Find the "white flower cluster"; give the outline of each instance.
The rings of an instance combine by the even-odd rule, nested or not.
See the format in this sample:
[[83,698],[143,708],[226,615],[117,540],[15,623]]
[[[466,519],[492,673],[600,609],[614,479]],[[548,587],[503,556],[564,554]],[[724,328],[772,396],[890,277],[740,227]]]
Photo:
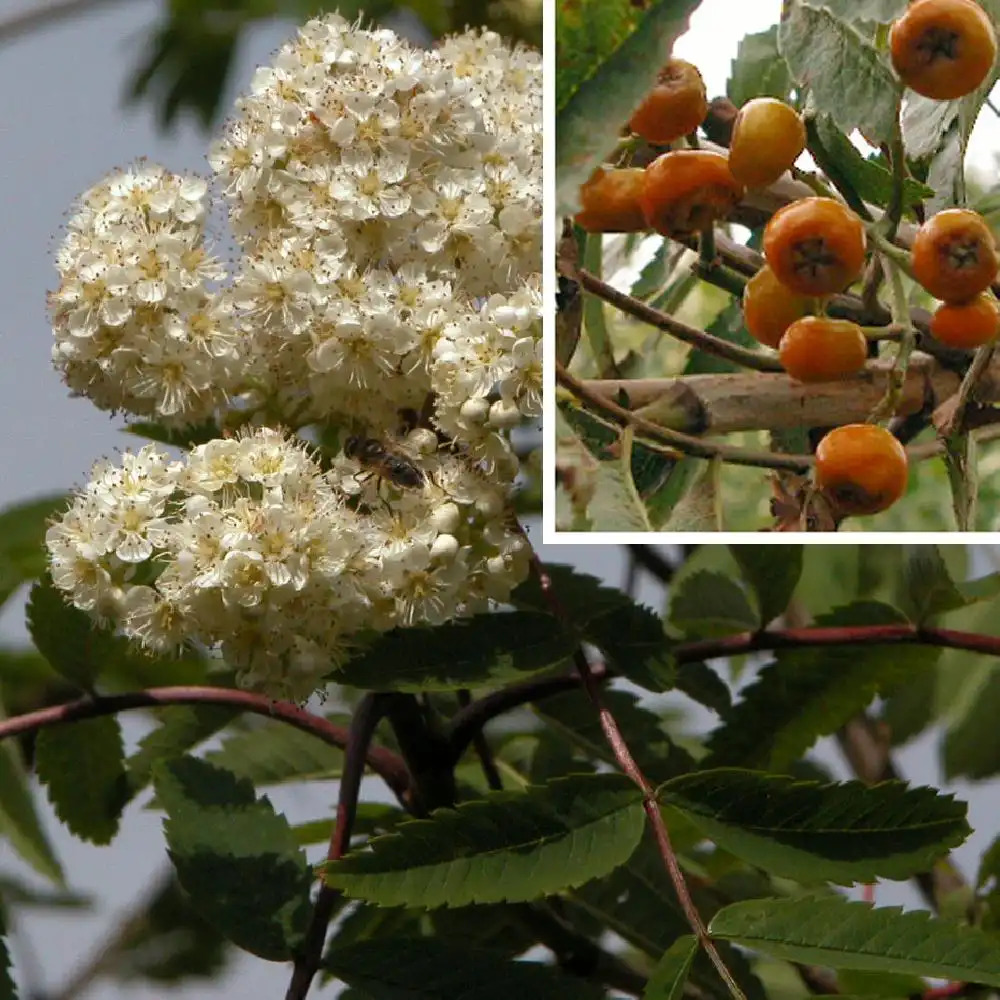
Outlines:
[[122,464],[97,463],[86,488],[47,533],[53,581],[79,607],[157,652],[171,651],[190,643],[219,649],[242,683],[282,697],[304,699],[357,647],[361,633],[417,624],[433,624],[486,609],[491,599],[503,599],[527,570],[527,542],[505,518],[505,493],[454,456],[438,454],[423,489],[408,491],[391,512],[378,500],[378,488],[343,466],[324,473],[303,445],[277,431],[258,430],[239,437],[216,440],[194,449],[185,461],[173,461],[153,444],[123,456]]
[[227,407],[294,428],[324,420],[381,435],[398,431],[401,410],[416,410],[491,472],[512,479],[517,469],[507,440],[511,426],[541,413],[541,63],[538,52],[508,45],[494,32],[467,32],[430,51],[415,48],[388,31],[361,30],[336,14],[311,21],[259,72],[210,156],[240,250],[232,279],[203,246],[206,184],[144,163],[114,175],[84,194],[57,259],[62,284],[51,296],[55,361],[71,388],[106,409],[121,410],[170,425],[193,425]]
[[434,423],[486,464],[510,465],[506,433],[515,422],[540,415],[541,105],[541,57],[526,48],[511,49],[494,33],[466,33],[431,51],[415,49],[388,31],[361,31],[336,15],[309,22],[278,54],[272,66],[260,70],[210,158],[230,206],[231,222],[243,251],[233,296],[253,354],[270,359],[275,410],[293,425],[308,419],[359,420],[369,427],[392,432],[399,424],[398,411],[432,401]]
[[49,300],[55,336],[52,359],[73,392],[91,398],[101,409],[122,410],[170,424],[189,424],[204,420],[225,403],[239,370],[240,352],[228,294],[214,292],[210,286],[224,276],[224,268],[205,250],[204,241],[207,183],[201,178],[172,175],[161,167],[143,162],[130,171],[117,171],[83,195],[55,261],[62,281]]
[[[505,599],[527,572],[527,543],[508,515],[511,486],[520,466],[508,440],[512,427],[541,413],[541,62],[538,53],[506,44],[491,32],[466,32],[429,52],[331,15],[310,22],[259,72],[209,157],[239,248],[232,272],[205,249],[207,184],[143,162],[113,175],[83,195],[56,260],[62,283],[50,297],[56,365],[72,389],[98,404],[181,429],[213,419],[238,432],[199,446],[178,462],[151,446],[93,470],[91,481],[47,534],[53,579],[74,604],[157,652],[192,644],[219,650],[243,683],[289,697],[306,697],[366,636],[392,627],[443,622]],[[266,424],[315,432],[315,455],[290,434],[260,428]],[[408,424],[407,449],[397,454],[392,440]]]

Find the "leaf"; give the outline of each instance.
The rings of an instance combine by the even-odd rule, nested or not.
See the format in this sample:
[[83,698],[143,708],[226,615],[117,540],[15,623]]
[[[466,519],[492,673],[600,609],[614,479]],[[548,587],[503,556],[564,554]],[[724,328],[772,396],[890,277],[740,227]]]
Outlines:
[[764,31],[745,35],[739,44],[736,58],[732,63],[730,77],[727,83],[727,95],[737,107],[756,97],[771,97],[781,100],[787,100],[791,89],[791,80],[788,67],[778,50],[778,26],[774,25]]
[[60,886],[65,884],[64,874],[39,818],[16,747],[12,741],[0,743],[0,840],[4,841],[29,865],[39,874]]
[[652,972],[643,995],[643,1000],[681,1000],[689,970],[699,947],[697,936],[688,934],[678,938],[663,955]]
[[67,603],[64,596],[47,577],[31,588],[27,609],[27,626],[37,648],[57,672],[81,688],[89,691],[99,674],[134,659],[138,656],[124,637],[117,636],[109,629],[98,628],[87,614]]
[[131,796],[135,795],[151,781],[154,764],[161,760],[179,758],[187,751],[207,739],[239,717],[239,711],[228,707],[202,704],[187,706],[167,706],[158,713],[159,725],[142,738],[135,753],[127,759],[128,780]]
[[723,574],[709,571],[698,571],[687,577],[675,589],[670,606],[670,623],[688,637],[725,635],[759,628],[761,623],[758,615],[750,605],[744,592],[732,578]]
[[46,786],[49,798],[59,818],[80,839],[99,845],[109,844],[117,834],[121,815],[128,798],[121,729],[117,719],[109,715],[43,729],[38,735],[35,754],[35,768],[40,779]]
[[238,777],[248,779],[256,785],[274,784],[288,781],[327,780],[339,777],[343,761],[342,751],[303,731],[289,725],[272,723],[253,727],[228,737],[220,749],[208,752],[205,757],[210,763],[226,769]]
[[[728,298],[723,308],[719,310],[705,330],[711,334],[726,342],[753,349],[759,348],[760,344],[746,329],[741,301],[734,298]],[[734,362],[695,348],[689,351],[682,375],[736,372],[741,368]]]
[[775,874],[804,882],[829,881],[843,884],[905,878],[930,869],[936,859],[961,843],[972,832],[966,821],[966,805],[928,788],[909,789],[903,782],[886,782],[870,788],[858,781],[828,784],[729,768],[686,774],[668,781],[658,789],[658,800],[684,812],[714,843],[750,864]]
[[641,792],[620,774],[573,775],[519,792],[496,792],[453,809],[436,810],[429,819],[402,824],[396,832],[370,841],[371,851],[353,854],[324,866],[328,884],[382,906],[460,906],[472,903],[533,900],[602,876],[627,860],[642,835],[644,817]]
[[959,698],[953,706],[945,733],[941,753],[942,768],[947,781],[962,777],[973,780],[982,780],[1000,773],[1000,730],[996,724],[1000,710],[1000,666],[991,660],[976,664],[976,670],[963,679]]
[[154,422],[135,421],[126,425],[125,431],[146,440],[188,450],[223,436],[223,430],[213,418],[197,424],[180,428],[170,427]]
[[900,604],[915,624],[923,625],[938,614],[964,607],[967,601],[955,584],[938,548],[933,545],[905,546],[905,559],[901,584]]
[[[658,716],[639,705],[637,697],[630,691],[612,689],[602,692],[602,700],[628,737],[634,758],[651,782],[657,783],[692,770],[695,765],[693,758],[671,740]],[[550,726],[595,759],[613,764],[614,757],[601,726],[600,717],[582,691],[565,693],[541,700],[534,705],[535,712]]]
[[[866,159],[853,143],[834,124],[830,116],[826,114],[820,114],[808,125],[810,137],[819,142],[825,155],[825,168],[828,173],[836,174],[852,188],[863,201],[886,207],[891,199],[894,184],[893,176],[890,171],[874,160]],[[906,211],[914,205],[934,195],[934,188],[908,177],[903,182],[903,207]]]
[[785,611],[801,576],[803,555],[802,546],[792,545],[730,545],[730,550],[740,569],[744,578],[754,591],[760,611],[760,622],[765,625]]
[[[666,690],[674,685],[677,673],[670,660],[670,643],[664,632],[662,622],[656,614],[617,589],[605,586],[595,578],[565,566],[545,565],[552,589],[569,619],[569,625],[583,638],[599,648],[617,670],[637,683],[656,691]],[[533,577],[517,588],[512,598],[513,604],[551,613],[548,600]]]
[[414,937],[384,937],[339,947],[335,943],[324,958],[322,967],[350,985],[369,992],[377,1000],[438,1000],[444,996],[466,1000],[560,1000],[600,1000],[605,994],[600,985],[563,973],[552,967],[529,961],[512,961],[502,954],[486,949],[446,943],[436,938]]
[[967,606],[978,602],[990,600],[1000,595],[1000,573],[996,572],[973,580],[957,583],[956,587],[963,600],[963,604]]
[[309,890],[313,876],[284,816],[276,814],[266,796],[256,799],[252,784],[192,756],[159,762],[154,769],[154,784],[158,799],[167,812],[164,827],[171,858],[180,882],[201,915],[230,941],[255,955],[273,961],[287,961],[302,942],[311,914]]
[[0,511],[0,607],[23,582],[43,576],[46,566],[45,534],[49,521],[67,507],[68,497],[63,494],[57,494],[9,506]]
[[105,957],[107,975],[120,983],[153,982],[173,985],[196,978],[208,979],[221,972],[232,953],[225,939],[196,912],[190,900],[172,876],[163,880],[142,912],[122,926],[122,935],[115,940],[112,952]]
[[788,17],[781,22],[778,33],[779,48],[796,82],[807,87],[819,111],[828,113],[842,130],[848,134],[858,127],[875,143],[890,142],[895,135],[899,84],[875,48],[860,35],[851,24],[836,17],[828,8],[810,6],[802,0],[788,0]]
[[824,5],[839,17],[861,21],[873,21],[883,24],[887,24],[899,17],[906,8],[910,0],[824,0]]
[[[595,880],[573,891],[569,898],[599,920],[601,928],[607,928],[633,946],[655,958],[671,947],[676,940],[690,931],[690,926],[678,902],[652,832],[647,828],[639,846],[625,864],[603,879]],[[765,995],[746,958],[722,941],[718,949],[749,1000],[766,1000]],[[703,951],[698,953],[690,971],[690,981],[708,996],[731,1000],[731,996]],[[693,900],[701,913],[712,913],[718,904],[713,893],[694,884],[691,888]]]
[[730,688],[714,669],[703,663],[692,662],[679,665],[676,669],[675,687],[689,697],[723,717],[728,713],[732,705]]
[[431,628],[398,629],[378,637],[371,646],[338,669],[332,677],[340,684],[372,690],[416,691],[446,691],[501,684],[568,665],[575,645],[554,617],[523,611],[492,614],[479,614],[469,621],[449,623]]
[[[687,29],[690,15],[699,5],[700,0],[652,0],[641,9],[627,0],[588,0],[584,3],[562,0],[557,7],[556,44],[557,121],[556,130],[559,140],[556,146],[557,213],[574,214],[577,209],[579,188],[616,144],[618,133],[651,86],[660,67],[666,62],[675,40]],[[620,31],[608,31],[605,11],[612,7],[620,13]]]
[[923,911],[904,912],[896,907],[873,909],[869,904],[833,898],[807,898],[791,900],[757,900],[733,904],[717,913],[709,925],[709,934],[790,961],[841,968],[894,972],[996,986],[1000,985],[1000,942],[977,929],[935,919]]
[[717,459],[697,463],[703,469],[690,486],[672,507],[666,520],[657,526],[657,531],[668,532],[720,531],[724,530],[720,490],[721,461]]
[[598,463],[594,483],[594,491],[589,508],[589,514],[594,523],[594,530],[604,532],[649,532],[653,530],[632,478],[630,468],[632,454],[631,437],[623,432],[622,457],[613,462],[602,461]]
[[[616,363],[613,346],[609,332],[604,302],[601,298],[595,295],[588,295],[583,298],[582,308],[583,316],[583,327],[599,376],[606,378],[617,377],[621,374]],[[582,236],[582,267],[600,280],[603,276],[603,239],[601,235],[585,233]]]
[[[939,650],[927,646],[873,645],[862,643],[850,645],[780,650],[774,662],[764,667],[728,715],[725,724],[709,734],[707,767],[734,765],[780,771],[806,751],[818,737],[833,732],[880,693],[889,690],[938,657]],[[858,601],[815,619],[815,626],[857,626],[906,623],[906,618],[892,607],[873,601]]]

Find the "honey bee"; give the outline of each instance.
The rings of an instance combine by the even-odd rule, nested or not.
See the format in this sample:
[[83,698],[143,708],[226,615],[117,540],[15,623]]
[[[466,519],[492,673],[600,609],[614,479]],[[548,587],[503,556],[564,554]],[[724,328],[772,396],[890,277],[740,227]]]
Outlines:
[[426,475],[413,461],[402,452],[376,438],[361,436],[350,436],[343,447],[345,456],[355,459],[364,469],[382,479],[389,481],[399,489],[410,490],[420,489],[426,482]]

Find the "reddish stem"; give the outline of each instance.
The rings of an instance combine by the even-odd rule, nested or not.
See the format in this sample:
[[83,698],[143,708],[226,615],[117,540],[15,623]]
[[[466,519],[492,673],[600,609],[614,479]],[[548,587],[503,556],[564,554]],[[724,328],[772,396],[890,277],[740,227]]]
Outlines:
[[812,627],[737,633],[723,638],[680,643],[672,650],[677,663],[685,663],[775,649],[849,645],[920,644],[959,649],[1000,656],[1000,637],[949,629],[921,626],[910,623],[887,625],[861,626]]
[[[50,726],[141,708],[156,708],[180,704],[210,704],[228,706],[281,721],[313,735],[331,745],[344,749],[349,743],[349,731],[290,702],[274,701],[261,694],[225,688],[186,686],[170,686],[95,698],[88,697],[0,721],[0,740]],[[382,747],[369,747],[365,755],[366,762],[386,783],[399,798],[405,799],[410,787],[409,774],[404,762],[397,754]]]
[[[654,788],[645,776],[635,760],[613,715],[603,703],[597,679],[582,648],[576,647],[574,661],[581,681],[590,701],[598,710],[601,726],[613,755],[620,768],[643,792],[643,808],[650,822],[663,861],[689,924],[735,1000],[746,1000],[745,995],[722,959],[710,937],[691,896],[671,843],[668,830],[659,807]],[[561,622],[568,623],[567,618],[552,588],[552,583],[536,553],[532,549],[532,567],[542,592],[554,614]]]

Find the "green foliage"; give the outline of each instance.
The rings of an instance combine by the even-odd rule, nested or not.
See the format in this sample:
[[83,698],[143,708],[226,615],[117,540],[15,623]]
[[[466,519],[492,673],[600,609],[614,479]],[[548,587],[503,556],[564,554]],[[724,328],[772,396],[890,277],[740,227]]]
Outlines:
[[736,581],[722,574],[703,571],[687,577],[675,591],[671,604],[670,622],[674,627],[688,636],[695,637],[723,635],[757,629],[762,624],[758,615],[751,606],[745,593]]
[[699,946],[698,939],[693,935],[683,935],[664,953],[653,972],[643,995],[643,1000],[680,1000],[689,971]]
[[128,797],[121,731],[117,718],[103,716],[42,730],[37,740],[35,762],[37,774],[45,786],[56,813],[72,832],[82,839],[100,845],[110,844],[117,832],[121,814]]
[[835,16],[828,8],[818,5],[812,6],[802,0],[788,0],[787,17],[782,20],[778,34],[779,48],[796,82],[807,89],[818,110],[829,114],[841,129],[848,133],[859,127],[874,142],[890,142],[896,134],[899,96],[899,84],[878,52],[850,23]]
[[451,945],[434,938],[386,938],[331,948],[324,960],[324,967],[345,982],[385,1000],[434,1000],[441,997],[461,997],[465,1000],[508,1000],[512,996],[529,1000],[598,1000],[605,994],[599,987],[535,962],[510,962],[503,954],[464,945]]
[[875,909],[865,903],[807,897],[795,900],[763,900],[737,903],[719,912],[709,924],[710,935],[794,961],[843,968],[894,972],[1000,986],[1000,946],[996,939],[974,928],[934,919],[924,911],[903,912],[896,907]]
[[253,725],[247,729],[228,736],[220,749],[211,751],[205,757],[209,762],[257,785],[277,784],[291,781],[330,780],[340,776],[343,759],[342,751],[297,728],[279,724]]
[[44,536],[49,520],[64,509],[67,504],[67,496],[59,494],[9,506],[0,512],[0,608],[21,584],[40,577],[44,574],[46,565],[45,552],[43,545]]
[[64,874],[42,825],[17,751],[13,743],[0,744],[0,836],[34,871],[58,885],[64,885]]
[[137,750],[127,760],[128,780],[130,791],[133,796],[143,789],[151,780],[154,766],[158,761],[176,759],[232,722],[237,716],[236,710],[228,707],[211,705],[167,706],[159,712],[157,717],[158,725],[140,740]]
[[222,972],[226,965],[228,945],[224,938],[203,920],[173,878],[165,878],[138,915],[123,928],[123,934],[115,940],[112,950],[106,954],[107,973],[120,983],[152,982],[173,985],[192,979],[210,980]]
[[756,596],[760,623],[765,626],[785,611],[799,581],[802,571],[803,549],[798,546],[789,546],[731,545],[730,550],[744,577]]
[[778,51],[778,27],[775,25],[763,32],[748,34],[741,40],[727,86],[727,96],[737,107],[756,97],[771,97],[786,101],[791,88],[791,78],[786,64]]
[[[662,722],[655,714],[639,705],[636,696],[627,691],[613,690],[605,692],[604,703],[622,727],[631,734],[634,741],[633,753],[637,762],[651,781],[661,782],[694,768],[694,759],[671,739]],[[613,764],[614,758],[595,712],[582,692],[572,692],[544,699],[536,708],[536,712],[563,737],[567,738],[591,758]]]
[[287,961],[302,941],[310,917],[309,890],[312,877],[304,856],[298,849],[286,819],[274,811],[267,797],[255,798],[252,784],[193,757],[159,762],[154,769],[154,783],[159,801],[167,812],[164,828],[170,855],[180,883],[204,918],[229,940],[257,956],[273,961]]
[[614,148],[621,123],[627,121],[667,59],[674,41],[686,30],[690,14],[699,6],[700,0],[653,0],[638,7],[627,0],[588,0],[582,3],[571,0],[559,0],[557,11],[556,95],[558,144],[556,154],[557,211],[571,215],[577,206],[578,190],[605,156]]
[[928,788],[908,789],[903,783],[885,783],[869,788],[858,782],[825,785],[736,769],[718,769],[683,775],[666,782],[657,792],[660,801],[682,811],[721,848],[768,872],[804,882],[829,881],[839,883],[872,882],[880,878],[903,879],[929,869],[937,858],[961,843],[971,831],[965,819],[966,806]]
[[173,126],[182,115],[193,114],[205,129],[219,123],[222,98],[226,95],[233,58],[243,34],[258,21],[285,17],[293,26],[325,11],[336,11],[349,20],[364,15],[365,23],[392,21],[404,10],[416,17],[434,38],[463,30],[468,25],[484,24],[510,37],[520,38],[538,47],[541,40],[540,11],[527,4],[481,5],[470,1],[447,4],[444,0],[420,0],[404,5],[392,0],[370,0],[366,3],[344,0],[332,4],[307,0],[173,0],[166,8],[164,18],[153,30],[128,86],[130,98],[154,102],[162,128]]
[[[877,693],[891,689],[938,656],[936,648],[920,646],[884,646],[865,644],[781,650],[774,662],[765,667],[723,724],[709,735],[707,743],[710,750],[708,766],[740,765],[781,771],[808,749],[819,736],[831,733],[870,703]],[[903,616],[890,606],[874,602],[857,602],[815,619],[817,626],[892,624],[906,622]]]
[[[825,171],[852,188],[862,200],[875,204],[887,205],[891,199],[894,182],[891,172],[877,159],[865,158],[853,143],[835,125],[831,115],[824,113],[819,115],[809,124],[810,148],[822,151]],[[902,184],[902,203],[904,210],[934,195],[934,188],[907,177]]]
[[[599,877],[625,861],[637,845],[643,826],[641,795],[630,781],[617,774],[570,776],[520,793],[498,792],[454,810],[439,810],[429,819],[402,824],[395,833],[371,841],[371,852],[356,853],[326,866],[326,881],[352,895],[386,906],[459,906],[471,903],[532,900]],[[455,855],[456,840],[463,845],[460,855]]]
[[335,679],[342,684],[369,689],[407,691],[448,691],[506,682],[566,666],[572,654],[572,642],[554,618],[534,613],[514,611],[502,614],[477,616],[473,621],[451,623],[433,628],[413,628],[396,630],[379,637],[363,652],[349,661],[336,672]]

